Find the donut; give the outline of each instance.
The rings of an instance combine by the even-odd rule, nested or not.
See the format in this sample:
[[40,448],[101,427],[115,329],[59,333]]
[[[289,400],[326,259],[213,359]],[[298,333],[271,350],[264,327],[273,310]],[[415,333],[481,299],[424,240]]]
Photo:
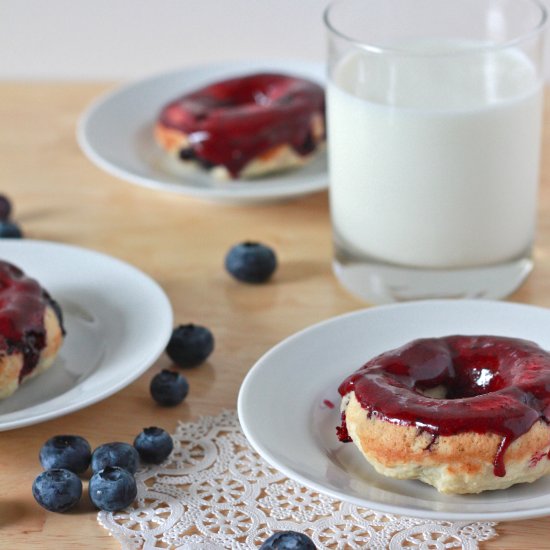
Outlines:
[[21,269],[8,262],[0,260],[0,398],[4,398],[14,393],[22,383],[43,372],[51,366],[62,344],[65,333],[60,307],[35,279],[26,276]]
[[305,79],[282,74],[262,73],[233,78],[213,83],[175,99],[162,108],[156,122],[154,132],[156,141],[165,152],[181,166],[201,167],[217,179],[254,178],[274,172],[302,166],[312,159],[325,141],[325,109],[324,90],[320,85]]
[[401,479],[418,479],[431,485],[443,493],[478,493],[486,490],[503,489],[517,483],[531,482],[550,472],[550,354],[531,341],[506,337],[453,335],[444,337],[419,339],[375,357],[341,383],[339,390],[341,397],[341,424],[337,429],[337,436],[342,442],[353,441],[376,471],[384,475]]

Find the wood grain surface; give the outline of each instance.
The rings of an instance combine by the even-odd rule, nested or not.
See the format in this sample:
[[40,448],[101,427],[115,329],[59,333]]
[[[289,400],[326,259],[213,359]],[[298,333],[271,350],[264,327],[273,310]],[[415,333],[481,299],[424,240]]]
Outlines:
[[[74,512],[63,515],[45,512],[33,501],[31,483],[40,470],[38,450],[47,437],[62,433],[81,434],[94,446],[107,441],[131,441],[144,426],[157,425],[173,431],[178,420],[189,421],[205,414],[216,414],[225,408],[235,408],[238,389],[245,374],[258,357],[283,338],[311,324],[367,305],[351,297],[338,285],[331,271],[331,237],[326,193],[318,193],[296,200],[261,206],[225,206],[142,188],[116,179],[100,171],[81,154],[74,136],[77,118],[93,98],[113,84],[83,83],[4,83],[0,85],[0,191],[10,195],[15,205],[14,218],[20,223],[27,237],[73,244],[107,253],[133,264],[158,281],[172,301],[176,323],[194,322],[211,327],[216,339],[216,349],[207,364],[186,372],[192,390],[182,406],[166,409],[156,406],[148,395],[148,383],[155,372],[171,364],[164,354],[149,371],[121,392],[97,404],[64,417],[30,427],[0,433],[0,548],[33,549],[117,548],[117,543],[97,524],[95,511],[85,498]],[[550,299],[550,118],[546,115],[535,270],[526,283],[510,300],[549,307]],[[260,240],[276,248],[281,265],[272,281],[267,285],[249,286],[235,282],[223,270],[223,258],[230,245],[246,239]],[[550,547],[548,518],[498,524],[499,537],[481,545],[483,549],[539,550]]]

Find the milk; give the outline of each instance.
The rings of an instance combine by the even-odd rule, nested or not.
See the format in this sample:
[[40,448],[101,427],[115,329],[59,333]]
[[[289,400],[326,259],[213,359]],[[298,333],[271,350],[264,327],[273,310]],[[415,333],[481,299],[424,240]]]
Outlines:
[[400,265],[436,268],[450,268],[497,264],[518,257],[530,247],[534,232],[541,127],[542,87],[531,61],[519,51],[513,49],[454,55],[439,60],[429,53],[456,48],[456,43],[418,45],[426,55],[387,58],[363,53],[346,56],[334,69],[327,89],[329,144],[331,214],[337,243],[351,254]]

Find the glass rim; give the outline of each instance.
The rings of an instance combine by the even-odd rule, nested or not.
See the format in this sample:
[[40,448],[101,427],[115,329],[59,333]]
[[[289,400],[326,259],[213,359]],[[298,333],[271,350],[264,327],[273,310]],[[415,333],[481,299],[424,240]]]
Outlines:
[[535,26],[513,38],[497,43],[491,43],[469,46],[456,50],[441,52],[411,50],[403,47],[383,46],[359,40],[350,36],[339,30],[331,23],[330,16],[334,8],[339,5],[347,3],[351,0],[332,0],[327,6],[323,13],[323,20],[326,28],[333,34],[360,49],[372,54],[390,54],[417,57],[446,57],[499,50],[518,45],[541,33],[544,29],[548,21],[548,11],[541,0],[522,0],[538,8],[540,13],[540,20]]

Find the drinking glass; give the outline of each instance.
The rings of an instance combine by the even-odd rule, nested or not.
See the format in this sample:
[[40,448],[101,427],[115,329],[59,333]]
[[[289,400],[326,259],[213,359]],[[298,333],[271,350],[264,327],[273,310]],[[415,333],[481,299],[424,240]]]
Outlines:
[[533,268],[532,248],[535,229],[543,97],[542,59],[546,9],[536,0],[337,0],[325,10],[325,23],[328,30],[328,66],[327,113],[331,218],[334,242],[334,272],[344,287],[365,300],[376,303],[428,298],[503,298],[517,288]]

